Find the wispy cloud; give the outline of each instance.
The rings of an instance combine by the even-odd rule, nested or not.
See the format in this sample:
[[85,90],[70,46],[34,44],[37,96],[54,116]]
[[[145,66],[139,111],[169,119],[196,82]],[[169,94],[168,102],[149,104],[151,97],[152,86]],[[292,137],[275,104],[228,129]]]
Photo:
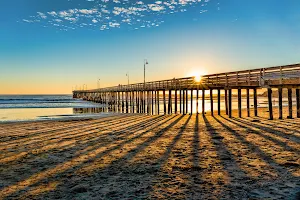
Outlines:
[[32,23],[42,23],[44,27],[50,27],[52,26],[57,27],[61,30],[69,30],[86,27],[88,26],[100,30],[107,30],[111,28],[118,28],[123,25],[127,25],[132,29],[157,27],[163,23],[162,16],[164,15],[187,11],[188,8],[192,6],[199,5],[199,14],[206,12],[203,8],[210,0],[173,0],[161,1],[155,0],[151,2],[144,0],[137,1],[121,0],[86,0],[91,7],[82,9],[76,8],[80,6],[75,4],[74,7],[66,10],[50,10],[46,12],[42,12],[38,11],[36,15],[23,20],[23,22]]

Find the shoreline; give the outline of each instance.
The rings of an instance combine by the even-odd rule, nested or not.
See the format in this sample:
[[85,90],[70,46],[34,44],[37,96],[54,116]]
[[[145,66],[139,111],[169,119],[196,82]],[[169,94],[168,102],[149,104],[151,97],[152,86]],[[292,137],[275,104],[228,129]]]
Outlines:
[[[32,122],[53,121],[73,121],[91,119],[106,118],[104,117],[123,115],[140,115],[142,116],[146,114],[140,113],[131,113],[109,112],[101,112],[99,113],[93,113],[77,114],[57,115],[41,116],[37,116],[40,118],[35,119],[13,120],[0,121],[0,124],[15,123],[28,123]],[[268,108],[266,107],[258,107],[258,113],[259,117],[267,118]],[[283,119],[287,118],[288,114],[288,106],[284,105],[283,106]],[[278,106],[273,106],[273,111],[274,119],[278,119]],[[293,118],[297,118],[297,113],[296,109],[297,109],[295,105],[293,105]],[[238,114],[238,109],[232,109],[232,114],[235,118]],[[243,113],[242,117],[246,117],[247,108],[242,108],[242,113]],[[250,117],[254,117],[254,108],[250,108]],[[221,109],[221,115],[226,116],[225,110]],[[210,115],[211,111],[206,111],[205,113],[206,115]],[[214,115],[217,115],[217,111],[214,111]],[[202,115],[202,111],[197,114]],[[260,116],[261,112],[265,113],[264,114]],[[175,115],[177,114],[172,113],[171,115]],[[194,116],[197,113],[193,113]],[[179,112],[177,115],[180,115]],[[152,116],[156,116],[158,115],[154,115]],[[162,115],[164,114],[159,114]],[[169,115],[171,114],[166,114]]]

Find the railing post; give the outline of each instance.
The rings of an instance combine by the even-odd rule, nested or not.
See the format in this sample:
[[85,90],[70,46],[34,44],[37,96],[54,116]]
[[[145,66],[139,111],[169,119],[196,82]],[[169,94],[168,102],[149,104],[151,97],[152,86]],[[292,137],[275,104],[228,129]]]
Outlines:
[[249,69],[248,80],[248,86],[251,86],[251,71]]
[[283,78],[282,79],[283,75],[282,66],[280,66],[280,84],[282,84]]
[[226,72],[226,87],[228,87],[228,76]]

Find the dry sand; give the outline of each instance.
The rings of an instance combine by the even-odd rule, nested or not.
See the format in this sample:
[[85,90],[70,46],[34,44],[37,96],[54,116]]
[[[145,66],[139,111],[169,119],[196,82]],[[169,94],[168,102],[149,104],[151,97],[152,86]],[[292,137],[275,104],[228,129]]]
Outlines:
[[172,115],[160,116],[126,115],[97,119],[69,121],[53,121],[0,124],[0,198],[5,199],[294,199],[299,198],[300,184],[300,119],[268,120],[266,109],[259,109],[259,118],[228,118],[224,115],[213,117],[208,113],[205,117],[201,115]]

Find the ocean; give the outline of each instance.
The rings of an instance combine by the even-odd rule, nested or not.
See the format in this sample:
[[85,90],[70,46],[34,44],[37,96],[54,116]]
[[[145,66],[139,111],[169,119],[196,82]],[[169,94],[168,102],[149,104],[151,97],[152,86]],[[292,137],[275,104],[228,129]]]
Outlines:
[[102,112],[103,105],[78,99],[73,99],[71,95],[0,95],[0,122],[7,121],[13,121],[36,120],[42,120],[56,118],[60,118],[73,116],[83,116]]
[[[88,117],[96,117],[104,115],[114,114],[121,112],[117,110],[113,111],[108,109],[104,105],[97,103],[86,101],[79,99],[73,99],[71,95],[0,95],[0,122],[15,121],[42,120],[52,119]],[[258,107],[266,107],[268,106],[266,97],[258,97]],[[210,100],[206,98],[205,103],[205,111],[210,111]],[[237,98],[233,96],[232,103],[233,109],[237,109],[238,104],[237,102]],[[164,110],[162,97],[161,99],[160,104],[160,114],[163,114]],[[197,112],[196,107],[196,101],[194,98],[193,103],[193,113]],[[242,108],[246,108],[246,98],[243,97],[242,102]],[[221,105],[221,109],[224,110],[225,108],[224,98],[222,97]],[[274,107],[278,106],[278,98],[273,98],[274,100],[273,105]],[[198,112],[202,112],[202,102],[199,98],[199,108]],[[217,107],[217,102],[215,98],[213,105],[216,111]],[[286,106],[287,104],[287,99],[283,98],[283,105]],[[252,109],[253,107],[253,100],[252,97],[250,103]],[[174,100],[172,106],[174,112],[175,108]],[[188,112],[190,112],[190,101],[188,107]],[[178,109],[179,111],[179,104]]]

